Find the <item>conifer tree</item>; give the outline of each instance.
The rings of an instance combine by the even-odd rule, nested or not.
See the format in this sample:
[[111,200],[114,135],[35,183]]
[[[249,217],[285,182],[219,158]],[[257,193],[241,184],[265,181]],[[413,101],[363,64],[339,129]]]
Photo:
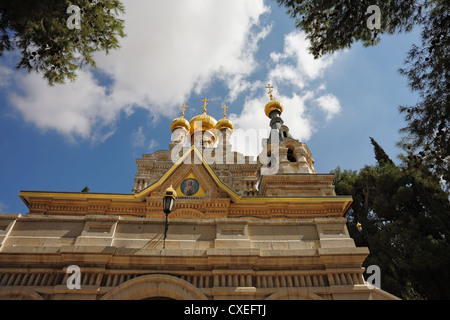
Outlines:
[[374,151],[376,160],[377,160],[379,165],[381,166],[385,164],[394,164],[392,160],[389,157],[381,146],[371,137],[370,138],[371,142],[374,147]]
[[[336,169],[331,172],[335,175],[334,184],[338,195],[350,194],[353,198],[353,202],[346,214],[349,231],[357,246],[367,246],[371,252],[362,266],[377,265],[381,268],[381,288],[404,299],[450,299],[450,289],[447,285],[450,281],[450,203],[447,195],[441,188],[439,178],[431,172],[428,166],[412,166],[405,156],[400,166],[381,159],[390,159],[378,144],[378,148],[373,148],[379,164],[372,166],[366,166],[358,171]],[[361,223],[362,229],[360,233],[356,227],[357,222]],[[386,155],[380,158],[380,154]]]

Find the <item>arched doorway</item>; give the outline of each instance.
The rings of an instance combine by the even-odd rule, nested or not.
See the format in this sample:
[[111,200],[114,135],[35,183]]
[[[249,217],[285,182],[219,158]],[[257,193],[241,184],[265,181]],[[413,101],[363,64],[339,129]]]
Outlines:
[[155,299],[195,300],[207,300],[206,296],[194,286],[190,283],[186,281],[173,276],[161,274],[153,274],[138,277],[125,282],[113,289],[101,298],[105,300],[132,300]]
[[323,298],[309,291],[302,288],[285,288],[267,297],[266,300],[323,300]]

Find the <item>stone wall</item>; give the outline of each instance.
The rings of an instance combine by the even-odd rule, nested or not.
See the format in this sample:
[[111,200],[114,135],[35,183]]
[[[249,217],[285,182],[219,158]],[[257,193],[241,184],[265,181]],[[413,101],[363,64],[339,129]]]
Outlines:
[[[292,220],[254,219],[170,219],[166,247],[162,249],[164,220],[100,215],[70,216],[16,215],[0,214],[0,298],[45,299],[142,299],[160,297],[179,299],[341,299],[396,298],[381,290],[368,288],[363,279],[361,264],[369,252],[366,248],[357,248],[348,234],[344,218],[325,218]],[[69,289],[66,284],[69,274],[65,272],[70,265],[79,265],[81,272],[81,289]]]

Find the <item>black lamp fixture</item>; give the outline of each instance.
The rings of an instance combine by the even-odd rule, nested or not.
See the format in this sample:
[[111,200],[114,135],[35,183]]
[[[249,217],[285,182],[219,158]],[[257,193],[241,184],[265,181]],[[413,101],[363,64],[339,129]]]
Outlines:
[[361,232],[362,231],[362,227],[361,223],[357,222],[356,226],[358,231]]
[[167,236],[168,224],[168,216],[172,211],[177,195],[176,191],[172,188],[172,184],[170,187],[166,189],[163,199],[163,211],[165,214],[165,227],[164,236],[163,249],[165,249],[165,241]]

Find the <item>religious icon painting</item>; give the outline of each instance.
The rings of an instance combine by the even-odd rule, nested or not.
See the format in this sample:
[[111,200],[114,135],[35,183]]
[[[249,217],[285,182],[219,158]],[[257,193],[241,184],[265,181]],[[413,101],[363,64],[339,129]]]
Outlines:
[[194,195],[198,192],[199,188],[199,184],[197,180],[193,178],[186,178],[181,184],[181,192],[186,196],[190,196]]

